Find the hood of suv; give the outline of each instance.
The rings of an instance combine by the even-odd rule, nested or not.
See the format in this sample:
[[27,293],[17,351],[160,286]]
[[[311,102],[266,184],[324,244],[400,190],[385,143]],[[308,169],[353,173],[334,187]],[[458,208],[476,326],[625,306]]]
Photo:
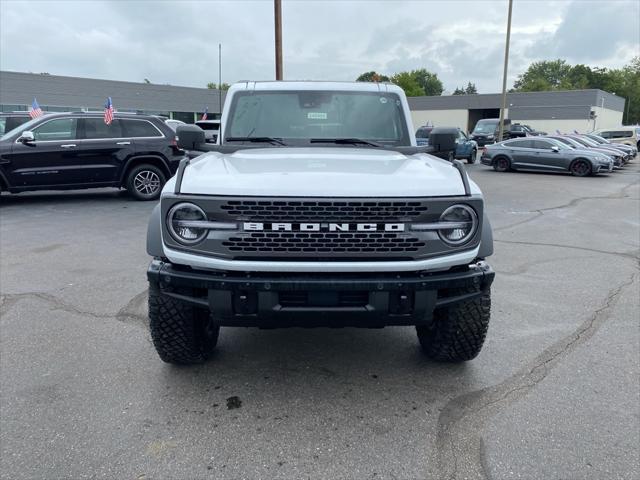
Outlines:
[[[458,170],[449,162],[426,154],[405,155],[394,151],[363,148],[335,148],[311,147],[307,148],[267,148],[241,150],[231,154],[212,152],[204,154],[191,161],[184,174],[180,191],[188,194],[262,196],[337,196],[348,197],[447,196],[464,195],[464,186]],[[173,191],[175,177],[165,186],[165,191]],[[472,193],[479,193],[477,187],[472,183]]]

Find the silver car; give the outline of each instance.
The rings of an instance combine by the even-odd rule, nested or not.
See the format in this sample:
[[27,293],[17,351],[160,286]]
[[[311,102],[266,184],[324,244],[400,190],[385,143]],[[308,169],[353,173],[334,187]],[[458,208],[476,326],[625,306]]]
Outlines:
[[520,138],[505,141],[484,147],[480,161],[485,165],[491,166],[497,171],[501,172],[512,170],[547,171],[568,172],[575,176],[585,176],[593,174],[611,172],[613,168],[613,161],[610,157],[599,152],[594,152],[586,150],[577,150],[555,140],[547,138]]

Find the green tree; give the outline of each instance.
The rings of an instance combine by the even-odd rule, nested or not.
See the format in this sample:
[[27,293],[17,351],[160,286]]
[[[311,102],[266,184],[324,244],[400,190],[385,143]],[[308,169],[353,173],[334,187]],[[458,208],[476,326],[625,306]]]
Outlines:
[[467,86],[465,89],[465,94],[477,94],[478,92],[476,87],[474,83],[468,82]]
[[462,88],[456,87],[456,88],[452,94],[453,95],[462,95],[466,94],[465,90]]
[[410,73],[415,79],[417,83],[422,89],[424,91],[423,95],[434,96],[440,96],[444,90],[444,86],[436,74],[428,71],[425,69],[419,69],[417,70],[412,70]]
[[620,69],[610,69],[599,67],[591,67],[580,64],[572,66],[561,60],[535,62],[522,74],[518,78],[514,85],[513,91],[537,91],[583,89],[598,89],[613,93],[625,99],[625,107],[623,113],[623,124],[630,124],[640,123],[640,56],[632,59],[629,64]]
[[356,81],[361,82],[389,82],[390,80],[388,76],[382,75],[374,71],[366,72],[358,76]]
[[391,82],[397,85],[403,89],[405,93],[408,97],[419,96],[424,96],[425,92],[421,85],[418,82],[413,72],[399,72],[391,77]]
[[[207,89],[218,89],[218,85],[217,84],[213,82],[209,82],[208,84],[207,82]],[[224,82],[220,84],[220,89],[224,91],[228,90],[230,87],[231,86],[227,83],[224,83]]]
[[514,85],[515,91],[527,91],[552,90],[559,89],[561,84],[565,83],[572,67],[564,60],[558,59],[551,61],[541,61],[532,63],[524,73],[519,75]]

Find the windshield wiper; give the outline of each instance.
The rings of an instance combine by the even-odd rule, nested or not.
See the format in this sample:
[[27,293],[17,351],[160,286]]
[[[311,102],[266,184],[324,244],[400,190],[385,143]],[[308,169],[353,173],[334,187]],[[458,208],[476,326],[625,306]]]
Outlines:
[[366,145],[376,147],[385,147],[382,144],[375,142],[363,139],[355,138],[312,138],[309,143],[332,143],[337,144],[360,145]]
[[272,137],[226,137],[225,142],[243,141],[255,143],[270,143],[272,144],[286,146],[286,143],[281,140],[283,139]]

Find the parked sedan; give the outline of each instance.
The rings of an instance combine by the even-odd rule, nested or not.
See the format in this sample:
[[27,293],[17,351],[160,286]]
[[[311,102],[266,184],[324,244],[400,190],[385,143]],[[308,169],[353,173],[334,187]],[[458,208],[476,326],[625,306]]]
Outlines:
[[638,153],[638,149],[634,146],[618,143],[612,143],[604,138],[592,133],[590,134],[583,135],[594,141],[602,146],[607,146],[616,148],[623,152],[631,158],[627,159],[629,160],[633,159]]
[[624,155],[621,151],[613,151],[607,148],[591,147],[586,146],[570,136],[562,135],[551,135],[545,138],[552,139],[562,143],[574,149],[581,150],[586,150],[603,153],[613,159],[614,163],[614,168],[621,168],[625,164]]
[[550,171],[563,172],[568,172],[575,176],[585,176],[593,174],[611,172],[613,168],[613,159],[599,152],[593,152],[586,150],[576,150],[552,139],[544,138],[523,138],[521,139],[513,139],[486,146],[483,150],[481,161],[484,165],[492,166],[497,171],[502,172],[510,170]]
[[[601,145],[593,140],[589,138],[585,135],[577,134],[569,134],[568,136],[581,144],[587,148],[598,148],[607,150],[613,154],[618,154],[622,151],[617,146],[609,145]],[[623,154],[625,162],[626,164],[631,157]]]

